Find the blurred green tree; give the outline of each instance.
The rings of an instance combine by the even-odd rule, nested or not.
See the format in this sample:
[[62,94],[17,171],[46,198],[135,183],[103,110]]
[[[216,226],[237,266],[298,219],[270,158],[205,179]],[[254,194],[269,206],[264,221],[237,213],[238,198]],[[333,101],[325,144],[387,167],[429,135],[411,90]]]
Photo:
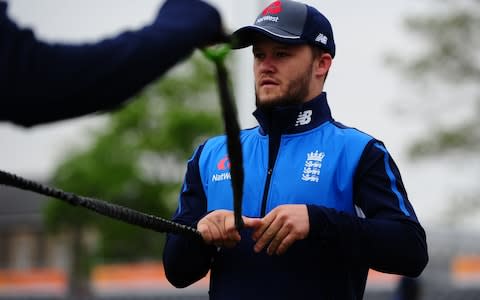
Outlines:
[[[388,57],[388,61],[400,70],[410,84],[415,88],[421,102],[414,105],[414,110],[421,110],[422,119],[430,123],[424,136],[414,141],[410,148],[410,154],[413,159],[438,158],[452,158],[472,162],[479,161],[480,155],[480,11],[480,0],[445,1],[431,1],[431,9],[428,13],[407,18],[405,23],[408,31],[412,33],[410,42],[415,43],[415,36],[420,37],[421,50],[416,53],[405,56],[405,52]],[[476,186],[462,195],[452,195],[451,207],[448,211],[449,222],[455,222],[460,216],[477,211],[480,206],[480,192]]]
[[[51,181],[52,185],[73,193],[106,200],[140,211],[170,219],[176,204],[177,195],[183,178],[185,163],[195,146],[208,136],[220,133],[222,129],[222,123],[217,108],[218,98],[214,83],[214,66],[202,57],[195,55],[193,59],[177,67],[166,76],[146,89],[123,108],[109,116],[106,125],[100,130],[93,132],[93,142],[87,149],[79,151],[72,149],[68,157],[57,168]],[[67,231],[71,233],[73,245],[73,264],[71,270],[71,290],[78,294],[84,287],[86,276],[92,264],[158,259],[162,256],[164,235],[133,226],[95,214],[84,209],[74,207],[59,201],[50,201],[45,208],[45,218],[47,226],[51,231]],[[96,237],[93,246],[89,248],[87,242],[92,235]]]

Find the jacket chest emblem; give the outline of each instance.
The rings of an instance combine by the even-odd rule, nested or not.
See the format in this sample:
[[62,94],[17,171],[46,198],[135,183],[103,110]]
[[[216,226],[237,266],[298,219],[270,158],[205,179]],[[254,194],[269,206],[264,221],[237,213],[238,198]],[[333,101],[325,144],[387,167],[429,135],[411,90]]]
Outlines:
[[230,161],[228,156],[224,156],[222,159],[217,162],[216,169],[216,173],[213,174],[211,178],[212,182],[216,182],[228,180],[231,180],[230,167]]
[[301,179],[304,181],[311,182],[318,182],[319,180],[320,172],[322,165],[322,161],[325,157],[325,153],[324,152],[320,152],[317,150],[314,152],[307,153],[307,158],[305,162]]

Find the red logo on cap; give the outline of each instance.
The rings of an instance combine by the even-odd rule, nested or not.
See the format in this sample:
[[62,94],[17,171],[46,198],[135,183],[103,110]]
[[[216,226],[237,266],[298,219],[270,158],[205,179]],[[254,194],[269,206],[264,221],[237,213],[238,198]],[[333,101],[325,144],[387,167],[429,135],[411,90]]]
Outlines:
[[272,3],[269,6],[263,10],[262,15],[273,14],[277,14],[281,12],[282,11],[281,2],[282,1],[276,1]]

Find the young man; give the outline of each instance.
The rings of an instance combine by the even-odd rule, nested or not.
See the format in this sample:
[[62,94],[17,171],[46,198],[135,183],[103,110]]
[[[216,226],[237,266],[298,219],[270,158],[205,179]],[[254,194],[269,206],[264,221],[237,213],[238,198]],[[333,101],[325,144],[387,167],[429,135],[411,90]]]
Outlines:
[[333,121],[322,87],[336,52],[331,25],[323,15],[312,7],[294,1],[275,1],[257,17],[254,25],[241,28],[233,34],[239,48],[253,44],[255,86],[257,109],[254,114],[261,126],[241,132],[245,176],[243,206],[245,228],[239,232],[235,229],[232,208],[232,194],[225,136],[211,138],[197,149],[188,163],[186,175],[174,221],[197,227],[205,241],[194,240],[181,236],[169,235],[165,246],[164,265],[168,280],[177,287],[186,287],[210,272],[210,299],[362,299],[369,268],[409,276],[418,276],[426,265],[428,258],[425,234],[408,199],[398,169],[382,142],[362,132]]
[[189,55],[196,48],[219,42],[224,39],[220,16],[215,8],[200,0],[166,0],[153,23],[139,30],[127,32],[94,44],[73,45],[63,44],[50,44],[37,40],[30,30],[19,28],[7,15],[7,4],[0,0],[0,121],[9,121],[22,126],[29,126],[79,116],[93,112],[113,109],[134,95],[145,86],[159,77],[175,64]]

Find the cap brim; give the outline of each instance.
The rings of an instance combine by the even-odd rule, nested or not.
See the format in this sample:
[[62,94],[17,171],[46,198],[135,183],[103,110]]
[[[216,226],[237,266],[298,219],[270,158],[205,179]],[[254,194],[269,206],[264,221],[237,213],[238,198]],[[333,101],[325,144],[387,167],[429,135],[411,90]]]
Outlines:
[[265,27],[261,27],[252,25],[243,27],[235,31],[231,36],[231,45],[232,49],[239,49],[247,47],[252,45],[255,39],[258,34],[263,35],[273,40],[277,41],[281,43],[290,44],[299,44],[306,43],[306,41],[302,40],[299,36],[293,35],[287,32],[279,32],[278,29],[271,28]]

